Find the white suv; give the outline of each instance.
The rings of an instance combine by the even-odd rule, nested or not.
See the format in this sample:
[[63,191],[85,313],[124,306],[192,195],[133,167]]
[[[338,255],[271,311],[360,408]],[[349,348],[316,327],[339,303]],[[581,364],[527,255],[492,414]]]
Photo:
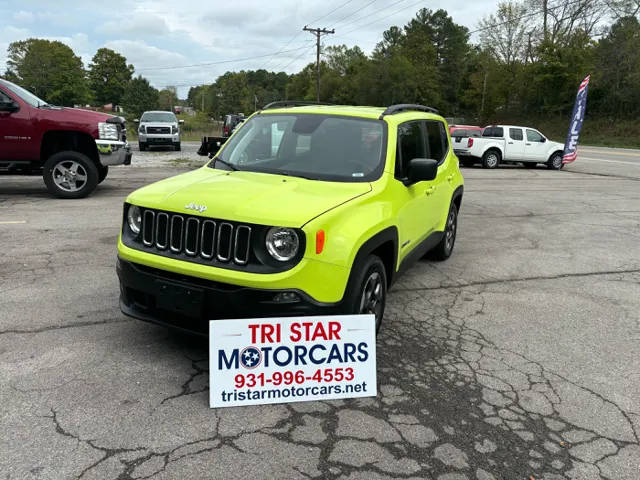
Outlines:
[[180,124],[184,123],[184,120],[178,120],[173,112],[166,111],[146,111],[139,120],[135,118],[134,122],[139,123],[138,132],[139,151],[145,151],[149,146],[164,145],[172,145],[177,151],[181,150],[180,133]]

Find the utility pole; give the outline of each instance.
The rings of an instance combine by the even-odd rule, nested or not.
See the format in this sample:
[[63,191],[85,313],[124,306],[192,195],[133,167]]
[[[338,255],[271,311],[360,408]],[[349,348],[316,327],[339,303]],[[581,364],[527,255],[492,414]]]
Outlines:
[[318,28],[310,28],[306,25],[303,29],[303,31],[307,31],[313,33],[316,37],[316,58],[316,85],[317,101],[320,102],[320,47],[321,49],[320,41],[320,37],[324,34],[335,34],[335,29],[329,30],[325,28],[322,29]]
[[543,5],[543,30],[544,40],[546,41],[548,37],[548,0],[544,0],[542,1]]

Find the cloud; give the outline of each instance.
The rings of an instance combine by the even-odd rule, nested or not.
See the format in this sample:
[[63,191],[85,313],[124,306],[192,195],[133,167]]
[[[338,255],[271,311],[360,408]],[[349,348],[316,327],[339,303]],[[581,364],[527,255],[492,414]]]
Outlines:
[[121,19],[108,21],[98,27],[95,31],[107,35],[113,35],[121,38],[132,36],[138,37],[151,36],[159,36],[167,34],[170,30],[165,20],[159,16],[152,14],[135,13]]
[[13,14],[13,19],[19,23],[29,23],[33,22],[35,17],[33,13],[27,11],[22,10],[18,11]]

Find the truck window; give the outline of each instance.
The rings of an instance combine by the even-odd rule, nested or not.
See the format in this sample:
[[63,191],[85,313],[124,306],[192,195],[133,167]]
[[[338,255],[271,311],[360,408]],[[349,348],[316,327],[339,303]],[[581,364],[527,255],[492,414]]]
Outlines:
[[13,101],[10,97],[5,94],[0,89],[0,103],[9,103]]
[[416,121],[402,124],[398,127],[398,137],[395,172],[395,177],[399,179],[403,179],[407,177],[406,172],[406,167],[409,161],[415,158],[426,158],[426,155],[421,125],[422,122]]
[[527,140],[530,142],[537,142],[541,143],[543,142],[543,138],[541,134],[533,130],[527,129]]
[[446,151],[448,151],[448,143],[442,122],[434,121],[424,121],[427,135],[427,142],[428,150],[426,158],[437,160],[439,164],[443,162],[445,157]]
[[509,135],[512,140],[522,141],[523,140],[523,136],[522,129],[516,128],[510,128],[509,131]]
[[504,137],[504,131],[503,127],[486,127],[483,132],[483,137],[502,138]]

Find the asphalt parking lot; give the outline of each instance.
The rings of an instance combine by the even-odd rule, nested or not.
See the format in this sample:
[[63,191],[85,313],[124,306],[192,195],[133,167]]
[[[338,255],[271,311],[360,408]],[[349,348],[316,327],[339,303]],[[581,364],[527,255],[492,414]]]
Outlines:
[[136,152],[132,167],[117,167],[91,197],[80,202],[51,199],[39,177],[0,177],[0,240],[6,248],[0,262],[0,431],[0,471],[5,479],[345,478],[352,479],[420,478],[444,480],[639,479],[640,472],[640,152],[583,148],[577,162],[561,171],[507,167],[495,170],[463,169],[466,184],[456,249],[447,263],[420,262],[392,289],[377,347],[379,392],[378,398],[210,410],[208,406],[207,347],[202,342],[124,317],[119,310],[115,258],[122,203],[129,191],[197,164],[196,144],[183,144],[183,151]]

